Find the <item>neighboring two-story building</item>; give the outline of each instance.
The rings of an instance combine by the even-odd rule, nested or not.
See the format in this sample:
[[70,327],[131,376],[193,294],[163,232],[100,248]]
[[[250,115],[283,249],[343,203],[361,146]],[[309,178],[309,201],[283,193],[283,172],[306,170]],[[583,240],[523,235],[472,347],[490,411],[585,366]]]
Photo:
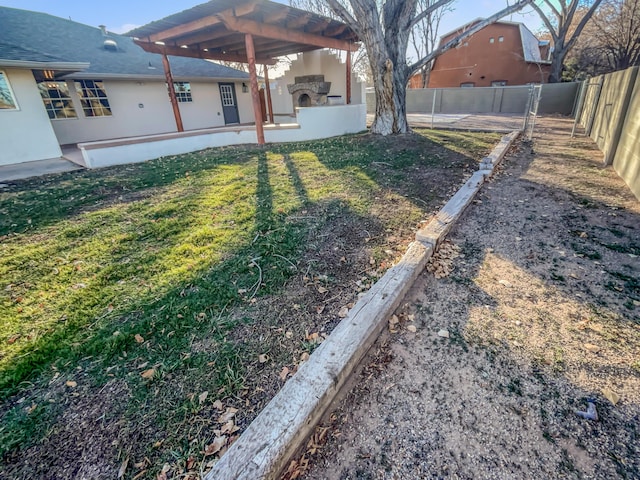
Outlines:
[[[550,64],[549,58],[550,52],[549,43],[539,41],[531,31],[522,23],[496,22],[485,27],[458,45],[436,58],[430,73],[428,88],[465,87],[481,87],[523,85],[533,83],[547,83]],[[456,30],[441,36],[440,46],[482,21],[477,19]],[[420,76],[416,75],[410,82],[410,88],[420,88]]]

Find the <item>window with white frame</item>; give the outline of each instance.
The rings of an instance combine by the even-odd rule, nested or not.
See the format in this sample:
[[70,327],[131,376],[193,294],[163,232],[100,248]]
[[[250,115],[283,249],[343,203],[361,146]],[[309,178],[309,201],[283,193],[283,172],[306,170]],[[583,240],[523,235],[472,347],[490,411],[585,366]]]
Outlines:
[[18,108],[17,103],[12,90],[7,76],[5,72],[0,70],[0,110],[14,110]]
[[76,90],[81,100],[82,107],[85,117],[90,117],[111,116],[112,114],[106,92],[102,81],[96,80],[80,80],[75,82]]
[[72,101],[67,83],[60,81],[44,81],[38,83],[38,88],[44,103],[45,108],[50,119],[73,118],[78,118]]
[[503,41],[504,43],[504,36],[499,36],[498,38],[498,42],[502,43]]
[[174,89],[176,97],[179,102],[193,102],[192,98],[190,82],[174,82]]

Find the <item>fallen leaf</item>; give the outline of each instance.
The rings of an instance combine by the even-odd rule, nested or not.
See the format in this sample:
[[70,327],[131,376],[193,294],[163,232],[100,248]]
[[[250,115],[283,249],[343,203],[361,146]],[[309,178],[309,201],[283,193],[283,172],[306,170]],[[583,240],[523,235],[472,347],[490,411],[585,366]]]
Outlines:
[[289,373],[289,368],[285,366],[286,367],[283,367],[279,375],[279,377],[282,381],[286,380],[287,377]]
[[70,380],[69,380],[65,382],[66,386],[67,386],[71,388],[75,388],[77,386],[77,382]]
[[322,294],[326,293],[327,292],[329,291],[325,288],[321,286],[318,286],[317,291]]
[[319,314],[323,313],[324,309],[325,309],[325,305],[321,305],[316,307],[316,312]]
[[615,406],[620,400],[620,395],[608,388],[603,388],[602,391],[603,395]]
[[236,432],[241,428],[235,425],[233,420],[231,420],[226,423],[223,426],[220,430],[221,434],[232,433]]
[[415,325],[409,325],[406,327],[408,331],[412,333],[416,333],[417,331],[417,329]]
[[444,329],[441,329],[437,332],[438,336],[445,338],[449,338],[449,334],[448,330]]
[[8,344],[12,344],[16,342],[21,336],[21,334],[15,334],[11,336],[7,341]]
[[201,393],[198,398],[200,406],[201,405],[206,401],[206,400],[208,396],[208,391],[205,391]]
[[227,407],[226,412],[221,415],[218,417],[217,422],[221,424],[225,424],[226,423],[234,417],[238,410],[238,409],[231,407]]
[[135,334],[135,341],[138,343],[144,343],[144,338],[139,334]]
[[301,355],[300,360],[302,362],[307,361],[310,357],[309,353],[305,352]]
[[222,403],[219,399],[215,401],[212,406],[218,410],[222,411],[223,409],[223,405]]
[[506,280],[502,280],[502,279],[497,283],[499,283],[507,288],[509,288],[513,285],[511,283]]
[[289,339],[293,337],[293,332],[289,331],[288,330],[285,334],[285,337]]
[[267,362],[268,358],[267,355],[263,354],[262,354],[258,356],[259,363],[263,363]]
[[150,368],[150,369],[145,370],[140,374],[143,378],[147,379],[151,379],[155,375],[156,371],[154,368]]
[[347,306],[343,306],[338,313],[338,317],[343,318],[347,317],[349,310]]
[[117,478],[122,478],[124,475],[128,466],[129,458],[128,456],[123,462],[120,467],[119,469]]
[[223,435],[215,438],[213,442],[205,448],[204,455],[207,456],[215,454],[219,452],[225,445],[227,440],[227,436]]

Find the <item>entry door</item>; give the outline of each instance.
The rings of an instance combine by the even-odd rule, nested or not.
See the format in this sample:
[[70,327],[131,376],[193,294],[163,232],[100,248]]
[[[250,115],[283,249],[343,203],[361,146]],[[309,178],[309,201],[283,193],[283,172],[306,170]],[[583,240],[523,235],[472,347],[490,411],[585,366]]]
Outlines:
[[232,83],[220,83],[219,86],[223,111],[225,122],[225,124],[230,124],[239,123],[239,116],[237,103],[237,99],[235,91],[235,85]]

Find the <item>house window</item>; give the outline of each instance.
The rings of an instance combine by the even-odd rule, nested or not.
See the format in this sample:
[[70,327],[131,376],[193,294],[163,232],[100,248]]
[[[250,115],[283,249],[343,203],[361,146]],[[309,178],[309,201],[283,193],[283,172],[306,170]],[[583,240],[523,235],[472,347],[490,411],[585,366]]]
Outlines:
[[494,37],[490,37],[489,42],[490,43],[492,44],[495,43],[495,39]]
[[465,88],[474,87],[475,85],[475,83],[473,82],[465,82],[460,84],[460,87]]
[[190,82],[174,82],[174,89],[178,102],[192,102],[192,98]]
[[504,38],[503,36],[499,36],[498,38],[498,42],[504,42]]
[[502,87],[507,85],[507,81],[503,80],[498,80],[496,81],[492,81],[491,84],[492,87]]
[[48,81],[38,82],[38,88],[44,103],[45,108],[50,119],[71,118],[78,118],[70,95],[68,86],[66,82]]
[[14,96],[7,77],[4,71],[0,71],[0,110],[12,110],[17,109],[17,103]]
[[108,99],[102,81],[86,80],[75,81],[76,90],[81,100],[83,112],[86,117],[90,117],[111,116],[112,114]]

